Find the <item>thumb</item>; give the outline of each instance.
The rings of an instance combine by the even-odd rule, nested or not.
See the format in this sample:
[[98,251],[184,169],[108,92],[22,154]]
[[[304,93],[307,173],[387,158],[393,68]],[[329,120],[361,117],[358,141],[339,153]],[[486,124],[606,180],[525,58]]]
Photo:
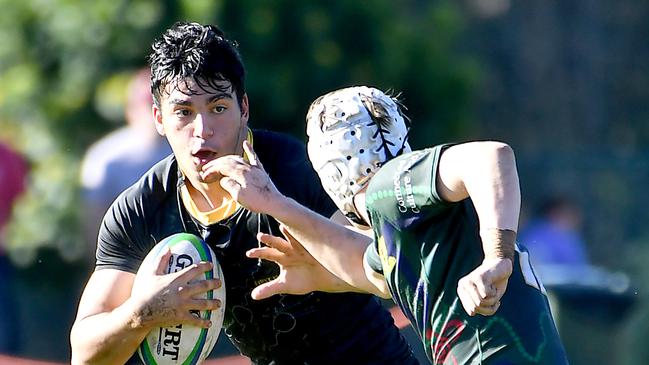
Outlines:
[[167,273],[167,272],[172,255],[169,247],[166,247],[163,254],[157,258],[157,261],[155,266],[154,264],[155,272],[153,272],[157,275],[163,275]]
[[253,290],[251,294],[252,298],[256,300],[260,300],[268,298],[274,295],[279,294],[285,293],[287,288],[285,283],[281,282],[279,278],[273,280],[258,286]]
[[238,201],[238,199],[239,193],[241,189],[241,185],[234,179],[230,177],[222,177],[219,182],[222,188],[228,192],[231,196],[233,200]]

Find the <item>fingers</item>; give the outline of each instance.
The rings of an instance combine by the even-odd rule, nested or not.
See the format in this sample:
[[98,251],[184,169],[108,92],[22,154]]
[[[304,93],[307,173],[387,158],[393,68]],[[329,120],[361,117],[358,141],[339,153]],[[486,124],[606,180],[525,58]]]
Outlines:
[[499,308],[501,304],[500,300],[493,305],[489,306],[484,306],[486,305],[481,306],[476,309],[476,313],[486,316],[490,316],[496,313],[496,312]]
[[243,143],[243,147],[245,156],[248,160],[251,166],[256,166],[261,167],[263,168],[260,161],[259,161],[255,151],[254,150],[251,143],[247,140],[246,139]]
[[164,252],[163,255],[162,255],[158,257],[156,265],[154,265],[155,269],[155,274],[158,275],[162,275],[166,274],[168,269],[170,260],[172,256],[169,247],[166,247]]
[[231,155],[226,155],[211,161],[204,165],[200,174],[201,178],[204,180],[210,180],[219,175],[226,176],[241,176],[245,171],[250,170],[250,166],[241,156]]
[[468,315],[473,316],[477,313],[475,310],[478,305],[479,301],[475,300],[471,293],[471,289],[466,287],[470,284],[467,284],[466,277],[461,279],[458,283],[457,293],[461,303],[464,309]]
[[[259,232],[257,235],[257,239],[261,242],[265,244],[269,247],[276,249],[281,252],[287,252],[290,248],[290,243],[286,239],[269,234]],[[288,234],[283,230],[280,226],[280,228],[285,236]]]
[[189,310],[215,310],[221,307],[222,304],[220,300],[216,299],[192,299],[187,303],[186,308]]
[[219,182],[222,187],[230,194],[233,200],[238,201],[239,195],[242,188],[242,187],[235,179],[228,177],[222,177]]
[[261,248],[256,248],[246,251],[246,257],[266,260],[277,262],[275,263],[281,264],[284,254],[276,249],[268,247],[263,247]]
[[209,291],[217,289],[221,287],[221,279],[211,279],[209,280],[201,280],[194,282],[187,284],[189,285],[179,287],[178,291],[183,294],[189,297],[193,297],[199,294],[205,293]]
[[486,315],[486,316],[493,315],[498,309],[500,305],[500,301],[494,297],[489,298],[481,301],[477,301],[469,292],[464,292],[458,291],[458,295],[461,303],[464,309],[468,315],[473,316],[477,314]]
[[199,316],[193,314],[188,310],[183,312],[179,314],[179,319],[178,317],[179,322],[185,324],[198,327],[207,328],[212,326],[211,320],[202,318]]
[[494,314],[500,305],[500,299],[502,295],[498,295],[498,291],[497,286],[489,282],[488,276],[483,274],[478,274],[474,272],[461,279],[458,283],[457,293],[463,307],[470,316],[477,314],[490,315]]
[[471,282],[472,283],[479,298],[485,298],[495,296],[497,292],[495,288],[490,279],[485,277]]
[[213,268],[213,264],[209,262],[198,262],[200,263],[193,264],[175,273],[176,277],[183,282],[189,282],[195,279],[200,275],[210,270]]
[[253,290],[251,294],[252,298],[256,300],[260,300],[265,299],[277,294],[281,294],[287,292],[286,284],[282,282],[277,278],[273,280],[258,286]]

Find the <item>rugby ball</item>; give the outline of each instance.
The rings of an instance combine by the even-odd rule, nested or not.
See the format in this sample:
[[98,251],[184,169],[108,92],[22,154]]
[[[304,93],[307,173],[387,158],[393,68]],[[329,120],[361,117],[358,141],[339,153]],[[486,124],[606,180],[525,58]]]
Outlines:
[[192,264],[204,261],[213,263],[213,269],[204,273],[199,279],[220,279],[222,284],[220,288],[204,293],[201,298],[212,299],[218,299],[222,302],[219,309],[211,311],[196,311],[193,315],[212,320],[212,326],[208,328],[202,328],[185,324],[178,324],[177,326],[156,328],[150,331],[138,348],[138,355],[144,364],[149,365],[201,364],[216,344],[222,326],[225,306],[225,285],[221,268],[212,249],[199,237],[189,233],[178,233],[165,238],[154,247],[145,258],[140,267],[134,283],[132,293],[139,289],[142,285],[138,279],[142,271],[151,272],[159,256],[163,255],[168,247],[172,253],[171,258],[164,273],[171,273],[179,271]]

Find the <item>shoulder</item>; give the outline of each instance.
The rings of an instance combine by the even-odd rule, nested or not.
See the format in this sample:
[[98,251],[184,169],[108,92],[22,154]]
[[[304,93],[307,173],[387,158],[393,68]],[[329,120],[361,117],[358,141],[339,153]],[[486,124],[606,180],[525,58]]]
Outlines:
[[259,158],[267,172],[273,177],[279,173],[284,173],[290,169],[291,173],[296,174],[303,172],[307,172],[312,169],[311,165],[307,157],[305,144],[301,141],[294,137],[286,134],[264,130],[253,130],[253,146]]
[[97,258],[97,268],[113,268],[133,272],[137,270],[137,260],[143,258],[151,245],[151,235],[160,225],[161,217],[167,214],[166,207],[170,206],[170,199],[176,198],[177,169],[174,157],[170,156],[157,164],[132,186],[119,195],[108,210],[101,225],[98,237]]
[[299,157],[303,159],[306,157],[306,149],[304,143],[293,136],[287,134],[265,130],[255,130],[253,132],[253,146],[262,159],[264,155],[267,157],[274,156],[278,154],[283,155]]
[[157,214],[160,207],[166,200],[175,196],[176,186],[178,180],[177,171],[177,167],[175,159],[173,155],[166,158],[155,165],[134,184],[119,195],[109,209],[104,219],[102,226],[116,230],[140,231],[141,227],[146,225],[146,221],[152,219],[151,214]]
[[400,176],[406,175],[411,178],[413,172],[423,169],[429,171],[436,168],[442,153],[452,144],[443,144],[423,149],[412,151],[398,156],[387,162],[381,167],[372,180],[372,183],[387,178],[391,183],[393,178]]
[[425,210],[429,213],[433,212],[437,213],[447,209],[447,204],[440,196],[435,183],[441,155],[449,145],[440,145],[403,154],[391,160],[381,167],[370,181],[366,195],[366,204],[369,211],[380,213],[392,223],[412,217],[424,218],[419,214]]
[[139,205],[150,209],[155,209],[157,204],[166,199],[172,193],[176,191],[176,185],[178,181],[178,173],[176,161],[173,155],[171,155],[157,163],[148,171],[134,184],[127,189],[116,199],[116,203],[132,208]]

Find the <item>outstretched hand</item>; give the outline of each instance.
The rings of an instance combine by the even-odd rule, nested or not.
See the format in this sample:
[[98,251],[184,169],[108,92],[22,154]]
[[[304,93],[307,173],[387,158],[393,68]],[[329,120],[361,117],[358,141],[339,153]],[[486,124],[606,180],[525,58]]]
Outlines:
[[268,246],[249,250],[246,254],[249,258],[258,258],[273,261],[279,265],[280,273],[278,277],[269,282],[260,285],[252,291],[252,298],[258,300],[267,298],[277,294],[295,294],[299,295],[318,290],[325,290],[326,282],[331,282],[333,275],[322,266],[290,233],[286,227],[282,225],[280,229],[284,237],[283,238],[263,233],[258,233],[257,238]]
[[269,205],[273,200],[281,196],[266,172],[253,149],[252,145],[247,140],[242,143],[246,159],[240,156],[234,155],[223,156],[207,163],[203,168],[200,174],[203,182],[211,182],[219,179],[220,184],[232,197],[236,201],[247,209],[255,212],[268,213]]
[[500,306],[500,301],[506,290],[509,277],[512,273],[512,260],[508,258],[490,258],[484,260],[481,265],[464,277],[459,280],[457,290],[458,295],[465,310],[470,316],[477,314],[488,316],[492,315],[497,311]]

